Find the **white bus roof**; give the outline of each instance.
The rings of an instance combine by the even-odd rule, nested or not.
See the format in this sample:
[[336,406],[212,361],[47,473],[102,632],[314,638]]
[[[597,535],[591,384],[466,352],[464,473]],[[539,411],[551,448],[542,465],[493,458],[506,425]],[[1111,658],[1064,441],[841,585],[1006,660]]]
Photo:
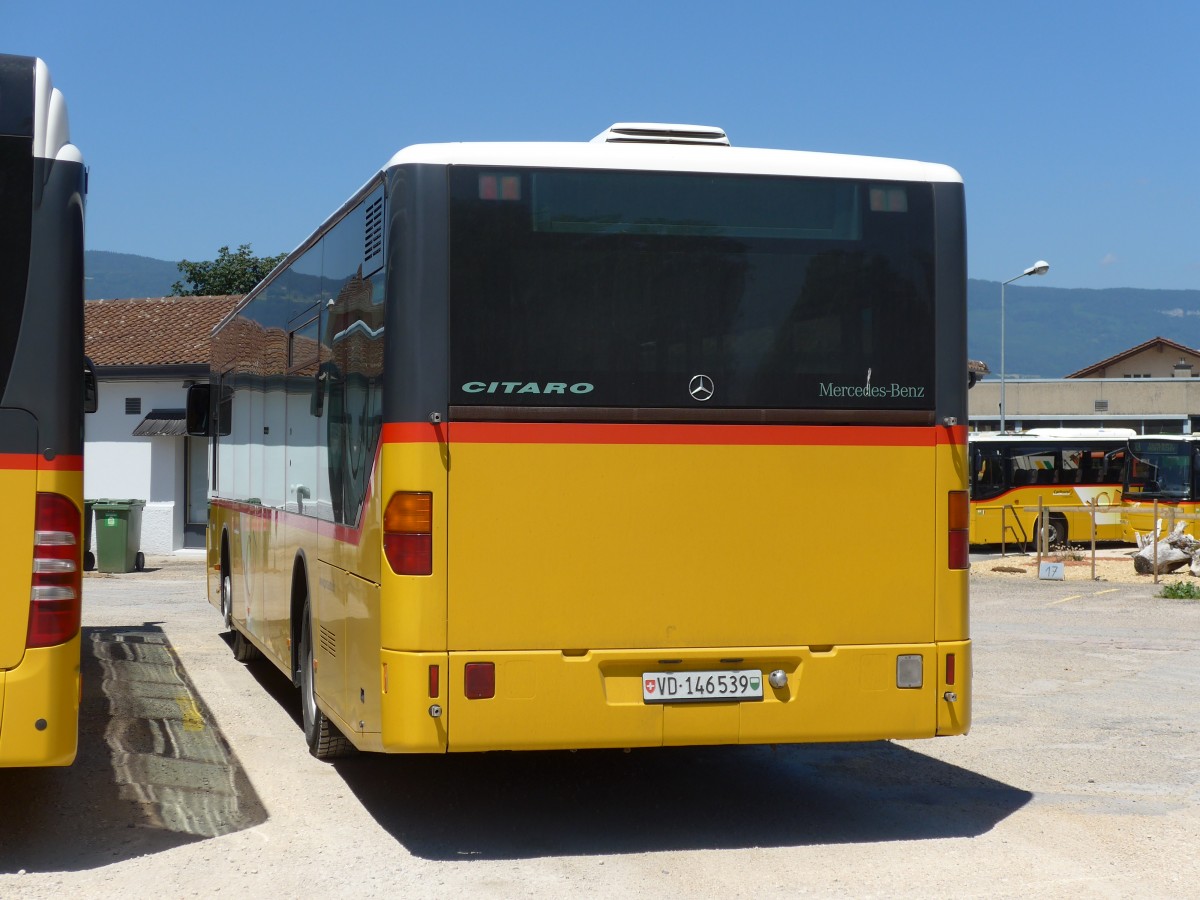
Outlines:
[[66,102],[61,92],[53,86],[48,67],[42,59],[36,57],[35,62],[33,141],[33,157],[83,163],[82,153],[70,142],[68,114]]
[[1079,441],[1093,440],[1122,441],[1139,436],[1134,429],[1122,428],[1036,428],[1020,432],[973,432],[968,435],[969,442],[1005,441],[1012,443],[1039,441]]
[[686,144],[642,142],[624,143],[592,142],[566,143],[448,143],[411,145],[399,151],[387,162],[385,169],[404,164],[419,164],[631,170],[868,179],[887,181],[962,183],[960,173],[946,165],[918,161],[803,151],[758,149],[715,145],[699,146]]
[[1023,434],[1044,437],[1078,438],[1083,437],[1106,437],[1129,438],[1138,436],[1138,432],[1130,428],[1095,428],[1047,427],[1027,429]]

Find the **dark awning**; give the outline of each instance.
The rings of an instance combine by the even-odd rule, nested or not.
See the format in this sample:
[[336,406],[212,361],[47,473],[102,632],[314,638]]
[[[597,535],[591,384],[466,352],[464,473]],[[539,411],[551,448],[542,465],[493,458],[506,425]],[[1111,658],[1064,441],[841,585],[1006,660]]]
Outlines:
[[133,436],[182,436],[186,435],[185,409],[157,409],[150,411],[132,433]]

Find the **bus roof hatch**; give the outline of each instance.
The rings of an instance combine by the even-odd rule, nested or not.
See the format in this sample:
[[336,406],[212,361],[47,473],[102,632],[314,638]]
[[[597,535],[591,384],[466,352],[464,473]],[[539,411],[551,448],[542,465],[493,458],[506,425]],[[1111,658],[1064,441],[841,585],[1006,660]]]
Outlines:
[[591,141],[597,143],[650,143],[731,146],[728,138],[722,129],[717,127],[674,124],[648,123],[615,123]]

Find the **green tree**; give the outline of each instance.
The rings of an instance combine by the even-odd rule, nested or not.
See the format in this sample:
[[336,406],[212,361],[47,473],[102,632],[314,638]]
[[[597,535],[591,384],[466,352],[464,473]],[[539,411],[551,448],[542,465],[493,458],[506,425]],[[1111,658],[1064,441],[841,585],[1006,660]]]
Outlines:
[[179,296],[231,295],[247,293],[265,277],[286,255],[259,257],[252,255],[250,244],[243,244],[232,254],[227,246],[220,247],[217,260],[198,262],[183,260],[176,265],[183,274],[185,280],[174,282],[171,294]]

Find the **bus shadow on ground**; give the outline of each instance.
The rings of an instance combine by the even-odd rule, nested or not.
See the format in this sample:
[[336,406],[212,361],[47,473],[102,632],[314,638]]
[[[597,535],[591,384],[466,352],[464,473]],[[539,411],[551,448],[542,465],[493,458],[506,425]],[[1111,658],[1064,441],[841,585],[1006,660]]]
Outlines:
[[157,623],[136,626],[83,629],[82,676],[79,753],[73,767],[62,769],[0,770],[0,793],[5,811],[0,828],[0,873],[80,870],[106,865],[252,827],[267,820],[265,809]]
[[857,744],[661,749],[650,750],[468,754],[429,758],[358,756],[337,763],[337,769],[369,813],[414,855],[430,860],[519,859],[542,856],[818,845],[971,837],[985,833],[1033,799],[1033,794],[889,742]]

